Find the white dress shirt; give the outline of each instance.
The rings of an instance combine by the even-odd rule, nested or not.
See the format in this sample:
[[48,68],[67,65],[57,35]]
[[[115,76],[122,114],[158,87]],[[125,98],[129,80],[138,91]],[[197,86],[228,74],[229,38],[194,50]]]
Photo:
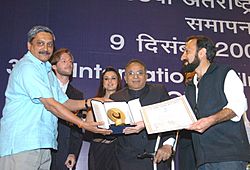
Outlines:
[[65,94],[68,86],[69,82],[69,81],[65,84],[63,84],[58,78],[58,80],[60,87]]
[[[244,93],[244,88],[243,84],[241,80],[238,76],[236,72],[234,70],[230,70],[227,74],[225,79],[224,86],[224,92],[228,102],[226,106],[223,108],[227,108],[233,110],[236,115],[235,117],[231,119],[231,120],[236,122],[240,120],[243,114],[247,109],[247,99]],[[196,101],[197,99],[198,93],[198,89],[197,84],[198,86],[197,74],[195,74],[193,81],[196,87]]]

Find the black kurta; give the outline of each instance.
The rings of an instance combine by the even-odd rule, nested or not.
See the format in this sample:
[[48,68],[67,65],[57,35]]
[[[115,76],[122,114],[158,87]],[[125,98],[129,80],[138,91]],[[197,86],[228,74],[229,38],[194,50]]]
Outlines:
[[[126,135],[122,135],[118,137],[116,147],[116,154],[118,161],[121,170],[153,170],[153,162],[150,158],[140,159],[137,158],[137,155],[146,152],[153,153],[156,142],[157,134],[152,135],[148,135],[145,128],[144,130],[137,134]],[[155,84],[148,84],[142,89],[137,91],[131,90],[126,87],[110,96],[115,101],[128,101],[134,99],[139,98],[142,105],[143,106],[156,103],[167,100],[170,98],[168,94],[163,85]],[[162,146],[162,143],[173,134],[167,133],[163,133],[161,139],[160,146]],[[158,165],[158,170],[167,170],[169,165],[165,162]]]

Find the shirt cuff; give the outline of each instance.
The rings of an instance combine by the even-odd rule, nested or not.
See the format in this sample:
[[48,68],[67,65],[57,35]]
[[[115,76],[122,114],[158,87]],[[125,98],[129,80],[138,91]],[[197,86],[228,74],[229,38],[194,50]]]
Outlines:
[[236,122],[240,121],[242,116],[247,109],[247,100],[245,99],[246,100],[241,102],[241,107],[235,107],[229,104],[229,103],[223,108],[228,108],[232,110],[233,110],[233,112],[237,115],[231,119],[231,121]]
[[168,139],[162,143],[164,144],[162,145],[171,145],[173,148],[175,141],[175,139],[174,138],[170,138]]

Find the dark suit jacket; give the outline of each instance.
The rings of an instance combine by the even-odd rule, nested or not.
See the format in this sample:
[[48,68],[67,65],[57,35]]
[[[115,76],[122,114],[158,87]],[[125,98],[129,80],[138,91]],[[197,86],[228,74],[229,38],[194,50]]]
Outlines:
[[[82,129],[81,129],[74,125],[72,125],[65,121],[61,119],[58,119],[58,139],[57,137],[58,145],[58,149],[57,151],[53,150],[52,153],[52,157],[51,170],[68,170],[68,169],[64,164],[67,158],[68,154],[74,154],[77,159],[80,152],[83,136]],[[69,98],[70,99],[83,99],[83,93],[76,89],[70,84],[69,83],[67,90],[66,89],[66,94]],[[79,113],[79,117],[81,115],[80,111]]]
[[[118,136],[116,150],[116,154],[120,165],[120,169],[125,170],[152,170],[153,168],[152,160],[148,158],[142,159],[137,159],[137,155],[145,152],[145,151],[150,153],[154,152],[154,148],[156,143],[157,134],[148,135],[145,129],[138,134],[124,135]],[[142,90],[136,91],[131,90],[126,87],[123,89],[113,94],[110,98],[116,101],[128,101],[139,97],[142,105],[143,106],[156,103],[167,100],[170,98],[164,86],[159,84],[147,84]],[[163,133],[160,144],[162,147],[162,143],[171,136],[172,138],[172,133]],[[161,169],[167,170],[168,165],[165,163],[158,166],[158,170],[163,170]]]

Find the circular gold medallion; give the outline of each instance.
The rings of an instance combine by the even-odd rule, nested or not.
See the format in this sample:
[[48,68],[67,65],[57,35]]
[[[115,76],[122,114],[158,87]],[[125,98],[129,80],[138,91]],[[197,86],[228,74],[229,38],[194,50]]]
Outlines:
[[112,108],[107,111],[108,118],[114,122],[115,122],[116,127],[117,126],[126,124],[125,123],[125,115],[120,109],[116,108]]

